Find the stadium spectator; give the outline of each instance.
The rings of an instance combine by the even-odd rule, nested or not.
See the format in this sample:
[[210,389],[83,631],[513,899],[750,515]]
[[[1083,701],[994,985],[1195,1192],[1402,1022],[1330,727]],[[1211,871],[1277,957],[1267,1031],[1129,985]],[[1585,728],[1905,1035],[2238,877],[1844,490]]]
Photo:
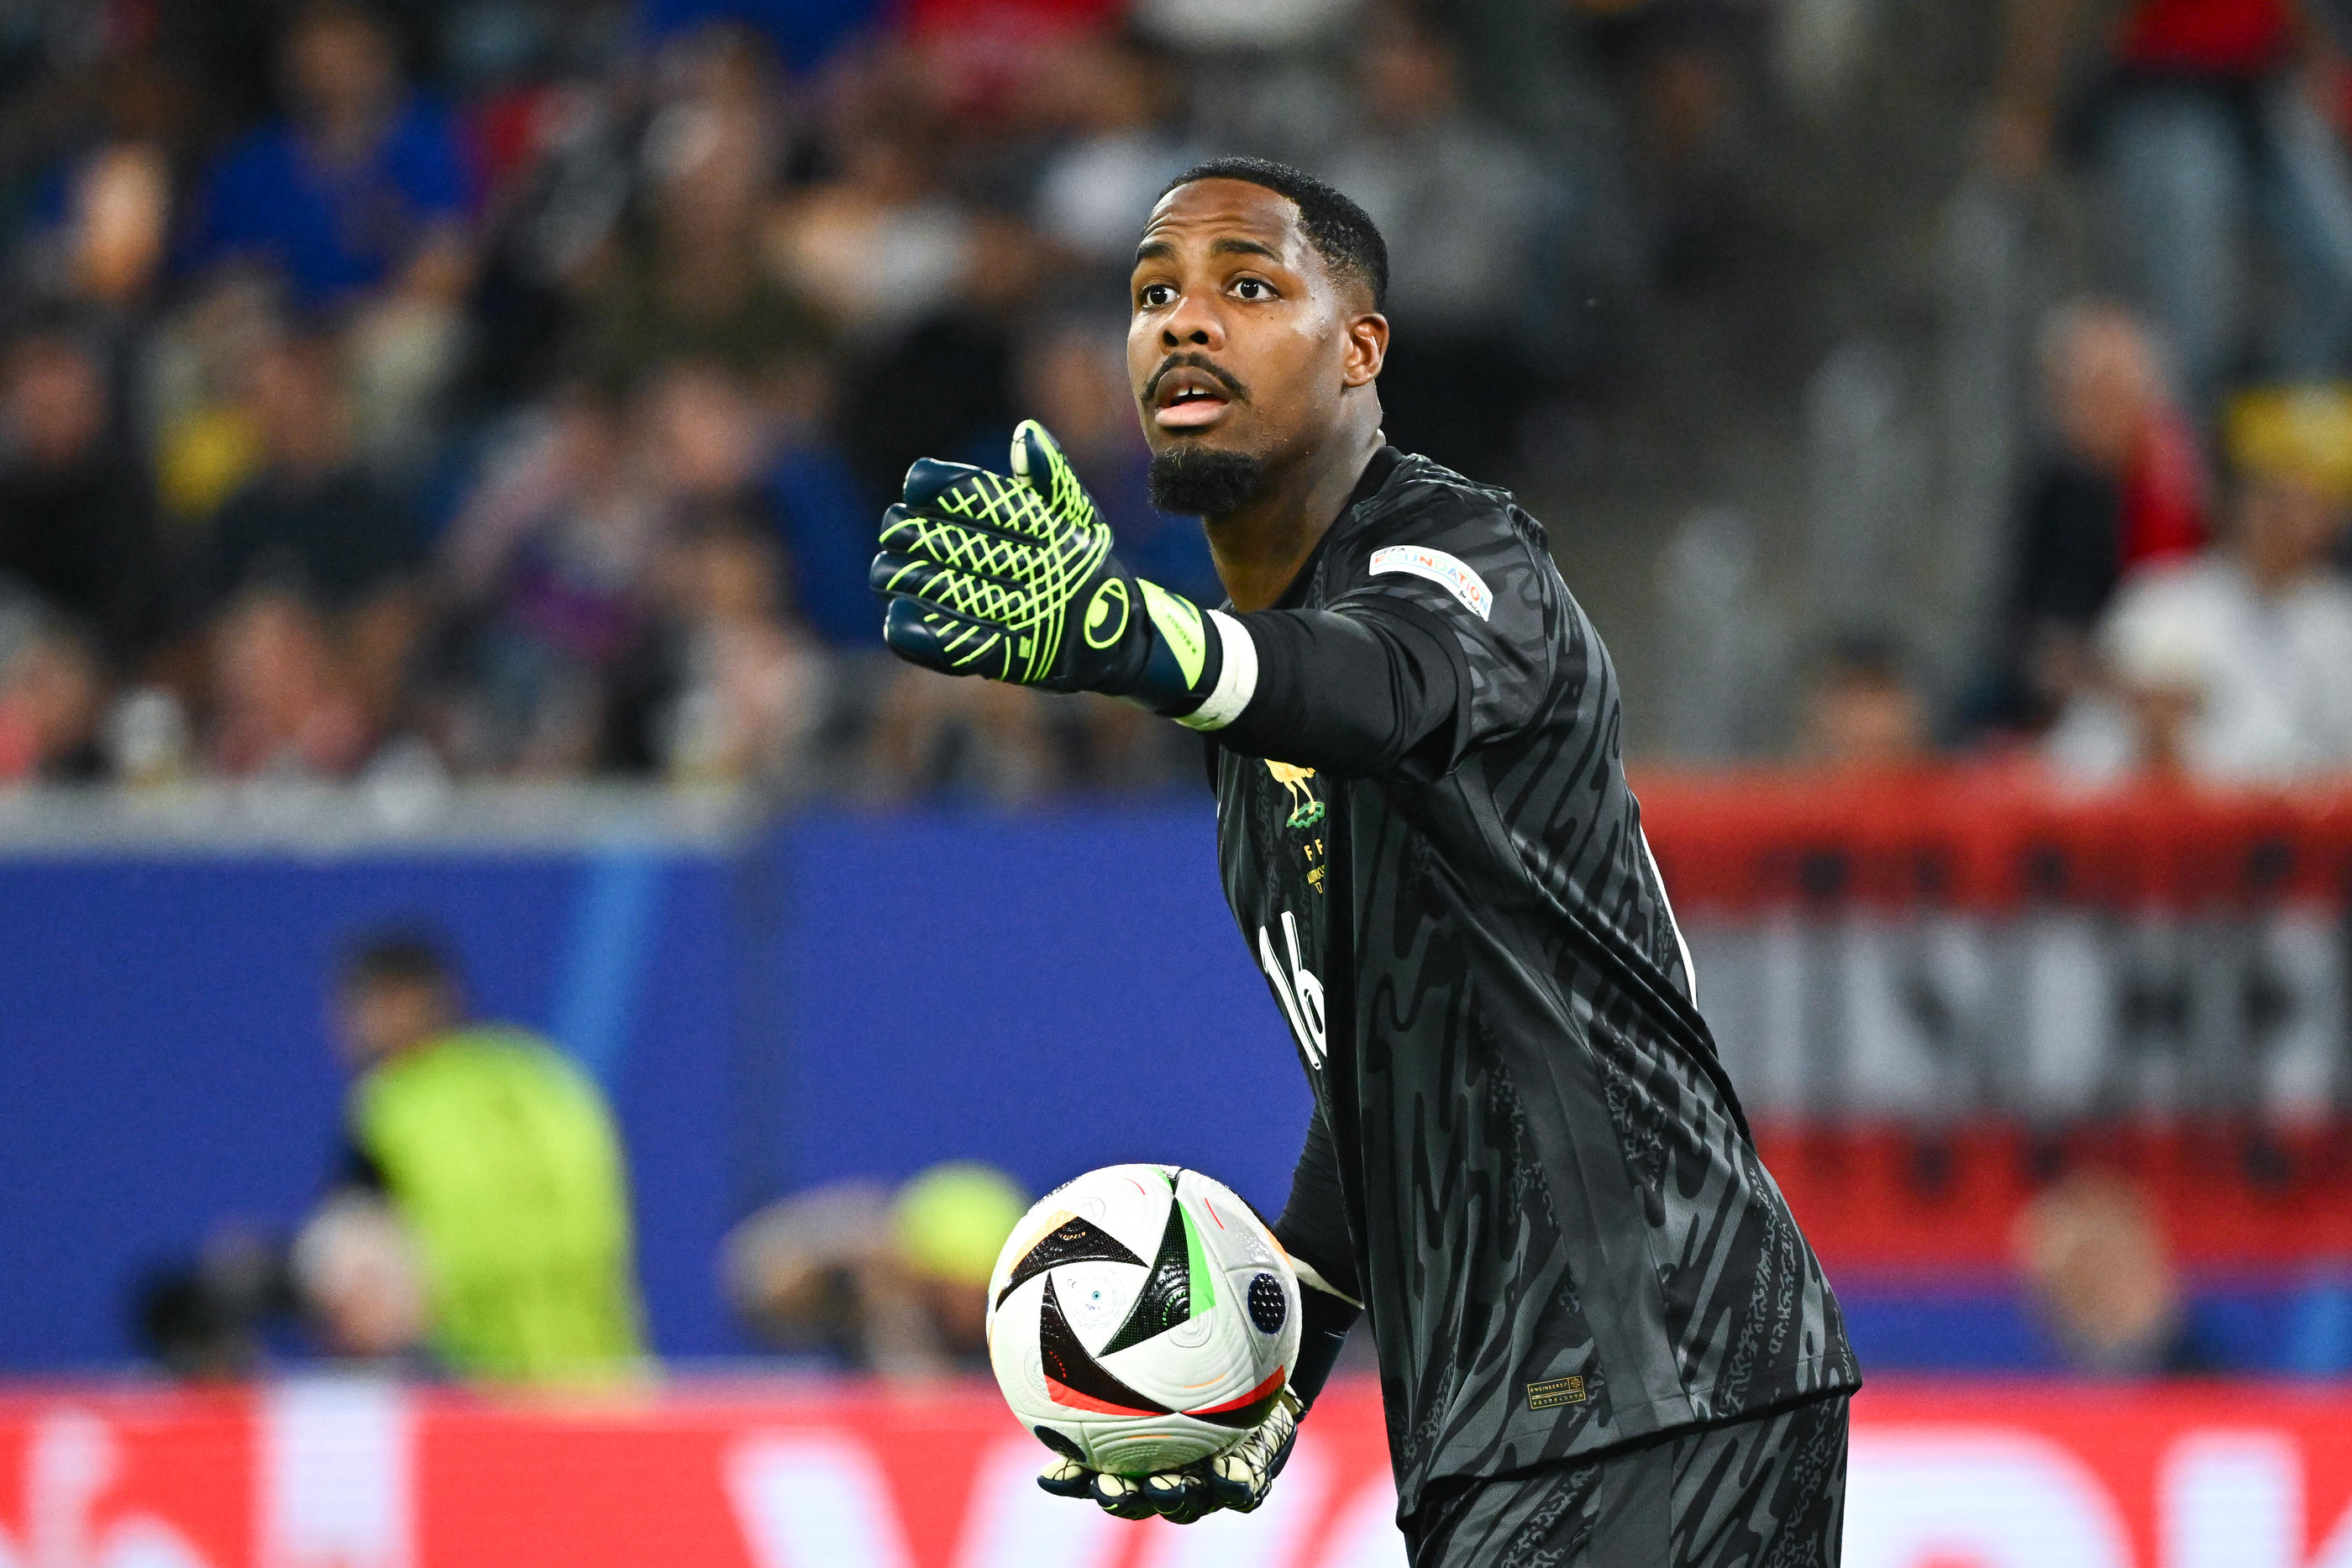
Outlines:
[[[781,216],[776,236],[778,259],[787,273],[844,331],[868,341],[908,329],[946,304],[974,262],[972,214],[935,185],[938,130],[924,125],[919,115],[911,124],[853,125],[842,131],[839,174],[794,197]],[[887,116],[890,109],[877,104],[872,113]]]
[[233,147],[202,181],[183,266],[197,272],[242,262],[265,267],[282,280],[299,309],[346,308],[380,287],[436,302],[456,299],[470,278],[468,179],[455,129],[445,110],[403,84],[394,42],[376,15],[352,0],[315,0],[298,13],[283,35],[279,63],[285,112]]
[[36,781],[85,781],[99,775],[102,765],[96,741],[102,677],[89,649],[73,631],[38,615],[0,613],[0,785]]
[[232,1222],[215,1228],[192,1259],[151,1267],[133,1286],[131,1303],[139,1343],[173,1377],[205,1381],[249,1378],[261,1370],[267,1356],[266,1331],[272,1321],[299,1306],[282,1250]]
[[331,779],[351,777],[367,758],[378,739],[371,717],[335,652],[331,635],[321,616],[301,597],[282,588],[257,588],[231,606],[211,632],[209,764],[221,777]]
[[104,716],[100,738],[107,775],[113,782],[131,789],[152,788],[184,782],[193,759],[193,740],[187,706],[176,692],[156,684],[127,690],[115,700]]
[[181,95],[151,62],[126,62],[102,94],[114,123],[50,172],[53,225],[39,237],[33,257],[36,287],[47,294],[111,312],[134,312],[145,304],[165,262],[174,208],[172,121]]
[[1802,756],[1811,764],[1843,772],[1887,773],[1919,768],[1932,759],[1924,704],[1901,650],[1891,638],[1873,633],[1858,633],[1838,640],[1822,661],[1807,697]]
[[601,729],[597,678],[634,643],[641,630],[646,579],[668,522],[661,488],[628,440],[626,410],[593,384],[583,382],[520,424],[448,530],[441,559],[457,603],[474,626],[466,656],[472,703],[456,748],[466,765],[542,774],[578,771],[592,760]]
[[1385,428],[1393,442],[1470,474],[1507,470],[1516,452],[1518,424],[1539,385],[1531,350],[1546,296],[1538,285],[1540,247],[1558,239],[1560,202],[1532,159],[1514,141],[1465,110],[1453,51],[1436,34],[1398,17],[1376,31],[1359,57],[1357,68],[1365,123],[1341,143],[1328,172],[1378,223],[1390,248],[1391,272],[1386,310],[1399,328],[1380,380]]
[[1065,782],[1065,753],[1055,727],[1055,712],[1040,694],[998,683],[922,681],[905,670],[883,670],[866,747],[864,793],[882,802],[931,793],[971,793],[1005,805],[1032,801]]
[[[124,46],[91,56],[87,34],[77,46],[71,26],[16,35],[9,51],[11,87],[0,135],[16,198],[23,244],[0,265],[23,297],[91,311],[116,328],[134,331],[151,305],[179,225],[185,178],[204,148],[207,84],[192,77],[184,53],[153,47],[154,38],[134,25],[106,27],[111,40]],[[53,50],[44,73],[34,58],[44,42]]]
[[1028,1206],[1023,1193],[1004,1175],[984,1165],[952,1161],[926,1170],[893,1192],[875,1183],[847,1180],[774,1202],[738,1226],[725,1246],[725,1283],[730,1301],[762,1340],[775,1348],[895,1377],[925,1377],[986,1368],[986,1287],[1004,1243]]
[[243,410],[257,437],[258,463],[250,479],[223,505],[210,525],[209,558],[202,586],[207,604],[218,604],[258,580],[295,588],[331,612],[348,611],[403,588],[420,554],[416,522],[394,493],[360,464],[353,450],[351,408],[334,340],[297,335],[260,350],[247,371]]
[[2158,1219],[2141,1191],[2120,1179],[2089,1172],[2063,1176],[2037,1196],[2018,1218],[2012,1243],[2020,1275],[2064,1364],[2076,1374],[2108,1378],[2210,1375],[2227,1370],[2199,1334],[2190,1316]]
[[1181,103],[1166,62],[1129,39],[1087,39],[1064,55],[1053,83],[1066,133],[1047,154],[1038,174],[1032,218],[1040,232],[1100,276],[1108,298],[1123,294],[1138,227],[1166,183],[1196,159],[1175,120]]
[[152,628],[153,545],[152,487],[113,396],[104,359],[95,344],[67,328],[50,327],[31,331],[8,350],[0,402],[6,446],[0,453],[0,580],[89,630],[110,657],[125,660],[141,653]]
[[1973,716],[1997,724],[2030,727],[2043,726],[2091,676],[2090,636],[2126,572],[2191,554],[2206,540],[2205,481],[2196,433],[2168,394],[2156,346],[2135,317],[2113,305],[2084,301],[2054,311],[2042,329],[2041,367],[2049,432],[2048,447],[2028,471],[2018,515],[2001,646],[2003,658]]
[[896,495],[908,464],[927,453],[978,455],[1011,427],[1012,319],[1028,301],[1045,256],[1020,225],[1003,215],[982,213],[947,186],[941,167],[952,136],[909,50],[877,50],[869,65],[849,76],[828,117],[824,152],[835,172],[784,204],[774,234],[775,255],[788,275],[842,329],[844,350],[835,430],[843,455],[876,509]]
[[2337,403],[2337,418],[2321,423],[2319,450],[2264,437],[2263,402],[2241,413],[2236,447],[2242,476],[2230,528],[2220,548],[2194,559],[2150,567],[2126,584],[2105,618],[2097,639],[2113,687],[2083,695],[2050,737],[2052,755],[2069,775],[2095,779],[2135,771],[2168,772],[2210,782],[2284,782],[2352,771],[2352,587],[2331,560],[2344,526],[2352,413]]
[[645,434],[647,462],[665,490],[667,503],[680,521],[730,517],[765,507],[761,482],[770,459],[771,422],[742,378],[719,361],[672,361],[642,383],[635,422]]
[[[2313,379],[2341,370],[2352,339],[2352,163],[2325,107],[2330,64],[2315,47],[2327,25],[2310,0],[2134,0],[2109,37],[2104,87],[2090,114],[2095,159],[2118,208],[2125,267],[2179,359],[2192,402],[2210,410],[2249,355],[2272,375]],[[2085,18],[2097,9],[2076,0],[2009,0],[2006,46],[1988,128],[1988,148],[1996,170],[2017,179],[2038,173],[2057,140]],[[2284,322],[2248,323],[2252,245],[2258,224],[2286,264],[2292,308]]]
[[790,591],[795,613],[812,632],[836,650],[872,653],[877,605],[865,580],[875,545],[875,514],[861,484],[831,434],[836,390],[829,365],[804,361],[768,379],[765,402],[771,444],[764,486],[766,509],[778,528],[791,569]]
[[783,149],[781,90],[753,39],[739,31],[722,29],[677,42],[666,65],[677,89],[646,127],[640,150],[648,212],[641,232],[617,232],[586,271],[574,366],[618,389],[663,362],[709,358],[750,376],[824,350],[825,336],[820,319],[800,293],[776,277],[764,254],[768,206]]
[[310,1216],[286,1253],[283,1267],[289,1292],[333,1356],[423,1375],[438,1371],[426,1349],[433,1329],[425,1267],[415,1239],[398,1214],[373,1194],[353,1189],[333,1195]]
[[[177,583],[201,583],[208,568],[203,558],[209,544],[209,526],[222,505],[251,478],[261,462],[261,438],[247,392],[255,363],[286,331],[275,290],[263,278],[230,274],[196,291],[179,310],[159,320],[146,345],[149,366],[145,422],[149,427],[169,575]],[[205,596],[184,588],[174,608],[191,612]]]
[[1762,32],[1757,23],[1764,8],[1735,0],[1569,0],[1584,50],[1617,86],[1652,272],[1669,287],[1698,287],[1725,273],[1737,255],[1736,245],[1753,218],[1758,108],[1749,83]]
[[681,784],[757,784],[772,793],[795,792],[812,780],[814,734],[826,716],[831,683],[825,660],[803,632],[782,617],[782,573],[772,534],[742,522],[709,525],[673,547],[663,572],[666,609],[647,640],[617,673],[606,758],[624,770],[660,772]]
[[457,1375],[499,1383],[601,1383],[630,1374],[642,1355],[624,1154],[598,1087],[549,1044],[513,1026],[467,1023],[457,977],[431,943],[399,936],[370,940],[354,950],[339,977],[337,999],[345,1058],[359,1075],[351,1093],[347,1167],[336,1190],[295,1244],[295,1262],[329,1342],[350,1353],[377,1356],[405,1351],[420,1327],[436,1357]]

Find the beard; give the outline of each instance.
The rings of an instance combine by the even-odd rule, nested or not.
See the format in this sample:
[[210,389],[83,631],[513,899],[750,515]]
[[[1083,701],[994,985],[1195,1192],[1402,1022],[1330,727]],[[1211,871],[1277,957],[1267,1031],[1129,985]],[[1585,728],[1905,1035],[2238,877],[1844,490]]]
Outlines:
[[1150,498],[1156,508],[1171,514],[1215,518],[1229,515],[1255,497],[1265,482],[1267,465],[1263,459],[1242,453],[1180,444],[1154,455],[1149,468]]

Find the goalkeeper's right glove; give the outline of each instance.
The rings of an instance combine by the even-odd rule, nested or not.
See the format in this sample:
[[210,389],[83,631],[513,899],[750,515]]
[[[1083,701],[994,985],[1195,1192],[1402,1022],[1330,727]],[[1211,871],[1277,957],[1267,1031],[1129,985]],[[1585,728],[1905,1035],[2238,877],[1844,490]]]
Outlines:
[[1008,475],[924,458],[909,468],[901,502],[886,513],[869,581],[887,601],[884,640],[899,657],[950,675],[975,675],[1059,692],[1088,690],[1118,696],[1200,729],[1231,722],[1255,684],[1254,650],[1236,624],[1230,646],[1213,612],[1131,574],[1111,552],[1111,532],[1058,446],[1035,421],[1026,421],[1014,432]]

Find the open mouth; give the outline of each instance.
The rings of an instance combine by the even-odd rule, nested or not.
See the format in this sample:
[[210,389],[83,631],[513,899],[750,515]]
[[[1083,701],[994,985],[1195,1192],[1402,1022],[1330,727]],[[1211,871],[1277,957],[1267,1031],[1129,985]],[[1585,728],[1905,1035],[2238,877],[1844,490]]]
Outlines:
[[1180,365],[1162,371],[1150,393],[1154,423],[1164,431],[1202,429],[1217,422],[1234,398],[1222,380],[1202,368]]

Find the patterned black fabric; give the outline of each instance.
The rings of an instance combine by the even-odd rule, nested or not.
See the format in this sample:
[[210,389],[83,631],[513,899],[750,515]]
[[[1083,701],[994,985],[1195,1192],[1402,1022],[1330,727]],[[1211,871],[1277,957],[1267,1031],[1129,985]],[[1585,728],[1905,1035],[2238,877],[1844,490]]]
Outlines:
[[1477,486],[1421,457],[1403,457],[1337,521],[1285,605],[1439,636],[1458,657],[1451,722],[1420,726],[1410,756],[1370,776],[1339,778],[1221,750],[1215,758],[1222,872],[1229,904],[1298,1041],[1317,1107],[1283,1239],[1366,1305],[1378,1348],[1402,1511],[1436,1478],[1496,1476],[1860,1384],[1832,1291],[1756,1152],[1695,999],[1686,957],[1621,768],[1618,685],[1604,649],[1554,567],[1542,529],[1502,492]]
[[1405,1527],[1412,1568],[1837,1568],[1841,1560],[1848,1434],[1847,1397],[1836,1395],[1734,1424],[1681,1432],[1622,1449],[1498,1480],[1438,1483]]

